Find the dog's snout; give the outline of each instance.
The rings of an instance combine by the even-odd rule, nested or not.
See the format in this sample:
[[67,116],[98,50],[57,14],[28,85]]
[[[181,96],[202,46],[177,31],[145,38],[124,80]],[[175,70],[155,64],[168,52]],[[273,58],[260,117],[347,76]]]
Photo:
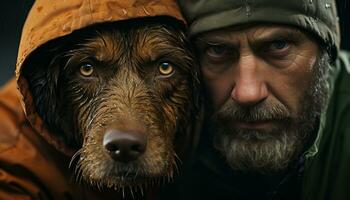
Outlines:
[[139,157],[146,151],[147,143],[147,139],[145,135],[145,134],[137,132],[126,132],[113,129],[106,132],[103,139],[103,145],[113,159],[116,161],[127,163],[135,160]]

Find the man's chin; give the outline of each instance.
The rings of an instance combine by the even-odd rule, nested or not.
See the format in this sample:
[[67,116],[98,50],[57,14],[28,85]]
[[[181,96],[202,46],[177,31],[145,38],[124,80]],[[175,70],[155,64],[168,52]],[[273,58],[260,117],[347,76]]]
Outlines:
[[226,159],[227,163],[233,170],[237,171],[255,173],[275,173],[284,171],[300,152],[301,146],[300,138],[294,136],[283,132],[278,134],[269,134],[263,131],[240,129],[242,130],[234,134],[217,134],[214,138],[214,147],[221,152],[221,153]]

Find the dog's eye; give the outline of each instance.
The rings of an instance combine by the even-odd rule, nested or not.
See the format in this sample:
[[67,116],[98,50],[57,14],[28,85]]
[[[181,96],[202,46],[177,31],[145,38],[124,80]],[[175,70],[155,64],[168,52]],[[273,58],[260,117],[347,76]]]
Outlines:
[[168,62],[162,62],[161,64],[160,62],[159,68],[159,72],[163,75],[168,76],[172,74],[175,70],[172,64]]
[[93,64],[87,63],[83,63],[80,67],[80,74],[86,77],[91,76],[93,74],[94,70],[93,66],[91,65]]

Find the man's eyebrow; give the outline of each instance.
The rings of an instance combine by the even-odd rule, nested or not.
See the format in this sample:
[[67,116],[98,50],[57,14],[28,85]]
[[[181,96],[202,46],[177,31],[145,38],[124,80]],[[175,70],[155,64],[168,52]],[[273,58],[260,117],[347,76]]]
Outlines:
[[212,38],[206,37],[199,37],[195,39],[195,45],[198,46],[215,45],[223,45],[228,46],[233,48],[239,46],[239,45],[237,41],[234,41],[228,37],[210,37]]
[[298,30],[290,30],[286,29],[288,30],[280,30],[274,31],[270,33],[260,35],[256,37],[253,36],[251,40],[251,42],[255,43],[259,43],[270,42],[276,40],[282,40],[282,39],[286,40],[297,41],[302,40],[307,36]]

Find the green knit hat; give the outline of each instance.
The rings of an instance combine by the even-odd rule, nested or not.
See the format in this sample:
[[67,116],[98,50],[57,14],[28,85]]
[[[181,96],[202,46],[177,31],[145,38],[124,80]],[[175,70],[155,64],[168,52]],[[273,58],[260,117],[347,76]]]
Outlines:
[[274,23],[297,26],[314,34],[319,39],[324,42],[334,61],[336,59],[340,44],[339,20],[337,13],[335,0],[248,0],[179,0],[180,7],[189,25],[189,33],[191,37],[204,32],[236,25],[251,23]]

